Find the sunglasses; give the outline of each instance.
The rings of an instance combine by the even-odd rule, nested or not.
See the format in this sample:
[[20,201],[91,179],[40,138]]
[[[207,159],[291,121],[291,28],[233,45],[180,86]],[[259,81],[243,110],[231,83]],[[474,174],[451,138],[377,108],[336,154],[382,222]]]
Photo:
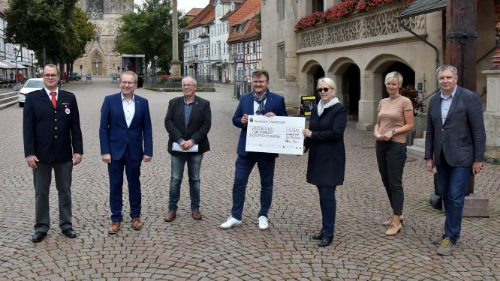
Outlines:
[[331,89],[329,88],[318,88],[317,91],[319,93],[323,92],[327,92]]

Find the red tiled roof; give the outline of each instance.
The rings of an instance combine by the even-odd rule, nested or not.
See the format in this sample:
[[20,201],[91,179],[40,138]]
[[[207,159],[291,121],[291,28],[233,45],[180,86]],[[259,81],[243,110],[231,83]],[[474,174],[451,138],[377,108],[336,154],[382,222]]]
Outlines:
[[250,20],[240,23],[244,25],[243,31],[239,32],[235,31],[231,32],[227,41],[228,43],[232,43],[244,41],[248,41],[258,39],[260,38],[260,30],[258,29],[258,25],[259,21],[258,17],[255,17]]
[[190,21],[187,28],[189,29],[194,28],[201,25],[205,25],[211,22],[215,19],[215,14],[214,7],[211,3],[205,7],[199,14]]
[[[260,38],[260,32],[258,28],[259,18],[257,15],[260,13],[260,5],[259,5],[251,10],[247,7],[246,11],[248,12],[245,14],[241,13],[238,20],[234,18],[230,17],[230,23],[232,18],[234,23],[230,25],[231,27],[229,36],[228,43],[233,43],[237,41],[247,41],[256,39]],[[233,25],[244,25],[243,30],[240,32],[233,30]],[[236,11],[241,10],[239,9],[235,11],[235,16],[236,18]],[[244,7],[244,3],[243,5],[240,7]]]
[[248,15],[252,13],[257,9],[258,7],[260,11],[261,1],[262,0],[248,0],[244,2],[229,16],[229,21],[230,31],[231,33],[232,27],[233,25],[240,21]]
[[193,16],[193,17],[199,14],[203,9],[204,8],[192,8],[190,11],[185,14],[185,16]]

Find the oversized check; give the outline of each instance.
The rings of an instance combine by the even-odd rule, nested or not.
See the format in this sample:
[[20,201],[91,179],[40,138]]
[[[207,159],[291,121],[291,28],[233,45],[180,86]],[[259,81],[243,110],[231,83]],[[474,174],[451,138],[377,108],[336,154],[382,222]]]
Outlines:
[[304,137],[302,132],[305,127],[305,117],[293,117],[275,116],[269,117],[261,115],[252,115],[248,117],[246,145],[246,151],[285,154],[303,155],[303,143]]

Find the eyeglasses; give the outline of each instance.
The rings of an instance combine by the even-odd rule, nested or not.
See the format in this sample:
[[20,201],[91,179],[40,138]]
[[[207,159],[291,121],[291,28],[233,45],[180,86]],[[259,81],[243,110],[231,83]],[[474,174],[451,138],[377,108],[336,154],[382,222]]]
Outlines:
[[318,88],[317,91],[319,93],[323,92],[327,92],[331,89],[329,88]]
[[263,84],[267,82],[267,80],[259,81],[256,80],[252,81],[252,83],[259,84]]
[[132,85],[136,83],[136,82],[123,81],[119,82],[124,85]]
[[53,78],[58,77],[58,74],[44,74],[44,76],[43,74],[44,78]]
[[182,87],[186,87],[187,88],[196,86],[197,85],[187,84],[182,84]]

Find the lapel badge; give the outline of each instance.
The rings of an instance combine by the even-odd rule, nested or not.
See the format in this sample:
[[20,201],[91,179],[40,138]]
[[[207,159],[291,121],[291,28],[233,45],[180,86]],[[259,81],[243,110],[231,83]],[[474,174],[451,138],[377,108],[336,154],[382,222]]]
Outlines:
[[66,107],[65,112],[66,114],[70,114],[70,109]]

